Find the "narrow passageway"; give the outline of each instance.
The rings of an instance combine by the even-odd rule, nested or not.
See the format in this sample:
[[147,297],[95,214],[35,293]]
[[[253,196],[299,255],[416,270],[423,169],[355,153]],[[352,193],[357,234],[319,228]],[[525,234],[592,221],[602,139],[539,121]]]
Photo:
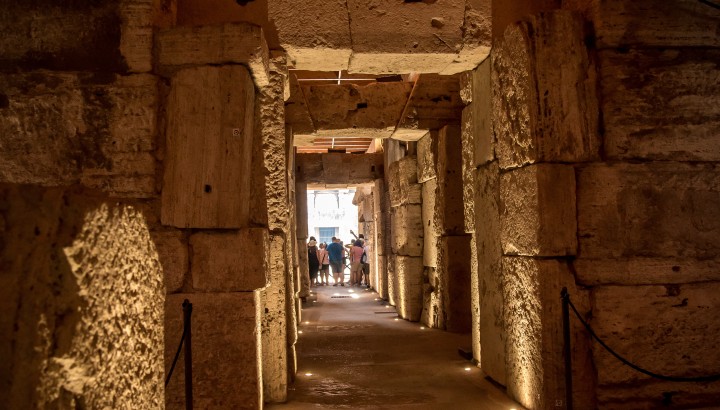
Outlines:
[[381,300],[375,292],[357,287],[321,286],[315,288],[305,304],[298,344],[298,373],[295,383],[290,389],[288,403],[266,406],[270,409],[349,408],[395,409],[399,408],[418,409],[519,409],[523,408],[506,397],[504,391],[484,379],[479,369],[458,355],[458,348],[469,346],[470,336],[423,328],[421,324],[398,319],[394,308]]

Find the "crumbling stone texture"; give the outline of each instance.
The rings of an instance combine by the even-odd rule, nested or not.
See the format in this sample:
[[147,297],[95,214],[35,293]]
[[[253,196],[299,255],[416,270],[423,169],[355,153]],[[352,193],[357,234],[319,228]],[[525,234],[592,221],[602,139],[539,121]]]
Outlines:
[[436,199],[437,179],[432,179],[422,184],[422,194],[423,202],[421,206],[423,234],[423,265],[429,267],[437,267],[438,249],[438,237],[440,236],[435,219],[436,215]]
[[599,53],[604,136],[604,150],[609,159],[642,159],[688,161],[720,161],[720,150],[716,149],[720,141],[720,82],[715,80],[720,77],[720,71],[714,63],[720,59],[719,50],[676,49],[644,49],[621,53],[605,49]]
[[[557,400],[565,397],[561,303],[560,292],[563,287],[567,287],[574,304],[582,314],[589,311],[587,296],[575,288],[574,279],[567,265],[563,261],[548,259],[537,259],[525,257],[502,257],[504,283],[504,321],[507,329],[506,350],[507,386],[509,395],[527,408],[552,408]],[[586,333],[579,321],[571,321],[573,373],[573,391],[574,405],[578,408],[595,408],[593,401],[593,384],[594,370],[588,356],[590,348]]]
[[474,157],[475,124],[476,122],[473,111],[473,106],[472,104],[463,110],[461,134],[461,154],[462,162],[461,166],[462,174],[462,186],[464,221],[463,226],[466,234],[475,232],[475,210],[474,206],[475,194],[474,195],[475,184],[474,180],[476,167]]
[[424,233],[423,228],[421,205],[416,205],[404,205],[393,208],[392,217],[392,252],[398,255],[422,257],[424,239],[423,238]]
[[691,259],[710,260],[720,256],[720,218],[717,214],[720,207],[720,168],[715,164],[704,163],[694,164],[671,162],[657,162],[641,164],[597,164],[581,169],[578,175],[578,232],[581,258],[612,259],[625,257]]
[[262,371],[263,397],[265,402],[283,402],[287,400],[288,375],[287,370],[287,329],[286,282],[289,277],[288,261],[286,259],[286,239],[283,235],[271,234],[268,242],[262,242],[268,244],[270,262],[268,267],[269,277],[268,285],[263,289],[258,291],[259,302],[264,310],[261,323],[262,341]]
[[393,135],[394,139],[409,141],[416,141],[425,136],[427,132],[441,129],[444,125],[459,123],[464,105],[459,95],[460,89],[459,75],[449,76],[434,74],[423,74],[418,77],[398,127]]
[[470,290],[471,252],[470,247],[471,235],[461,236],[444,236],[440,238],[442,249],[440,261],[443,265],[441,271],[444,277],[439,279],[443,282],[445,293],[443,300],[443,309],[445,313],[445,329],[452,332],[467,333],[471,331],[471,309]]
[[269,251],[265,245],[268,241],[268,231],[264,228],[246,228],[236,231],[201,231],[190,236],[190,244],[192,251],[192,283],[194,290],[202,292],[222,292],[251,291],[265,287],[268,282]]
[[[251,292],[233,292],[231,293],[202,293],[169,295],[165,303],[165,333],[166,337],[165,358],[166,375],[169,370],[183,329],[183,318],[182,303],[186,298],[193,304],[192,319],[192,341],[194,406],[201,408],[218,407],[229,408],[255,409],[260,407],[262,402],[261,381],[261,371],[258,365],[258,356],[261,349],[258,340],[260,329],[255,302],[255,294]],[[184,362],[181,357],[174,370],[171,380],[166,389],[166,409],[181,409],[185,407],[184,392]]]
[[294,133],[299,135],[302,134],[313,134],[316,130],[309,112],[305,95],[303,89],[299,84],[296,75],[290,73],[288,79],[290,90],[290,96],[285,103],[285,111],[286,123],[291,126]]
[[[593,306],[591,324],[598,335],[620,354],[639,366],[660,374],[687,377],[706,375],[720,367],[720,356],[714,346],[715,335],[718,331],[717,315],[707,307],[720,304],[717,281],[703,284],[640,286],[601,286],[592,289]],[[675,390],[676,383],[654,379],[635,371],[618,361],[595,343],[593,349],[598,381],[598,403],[600,407],[617,409],[627,405],[655,407],[661,404],[662,392]],[[693,407],[709,403],[707,398],[718,395],[718,388],[712,384],[683,383],[687,386],[672,395],[673,405]]]
[[440,234],[448,235],[461,234],[465,232],[465,221],[463,197],[462,164],[462,144],[460,127],[456,125],[449,125],[442,128],[439,133],[437,171],[436,221]]
[[0,53],[3,57],[2,68],[19,67],[68,71],[139,72],[149,72],[152,68],[153,0],[134,0],[113,2],[85,2],[73,4],[73,7],[54,7],[38,3],[10,2],[4,5],[0,19],[4,39],[0,43]]
[[0,151],[0,179],[5,182],[57,186],[81,183],[86,186],[102,190],[113,196],[124,197],[148,198],[156,195],[155,183],[156,163],[153,152],[156,147],[156,113],[158,101],[156,77],[148,75],[117,76],[112,74],[102,77],[87,73],[53,73],[45,71],[35,71],[23,74],[5,74],[0,79],[0,88],[6,104],[0,117],[0,132],[4,136]]
[[496,141],[492,121],[492,103],[493,93],[491,77],[491,58],[488,58],[479,65],[476,69],[472,71],[472,90],[473,94],[472,115],[474,122],[473,128],[474,138],[474,161],[477,168],[491,161],[495,160]]
[[254,87],[247,71],[243,66],[232,66],[191,68],[179,71],[172,79],[167,111],[167,119],[165,173],[162,194],[162,224],[185,228],[240,228],[248,225],[249,219],[251,186],[249,178],[253,140]]
[[598,159],[600,141],[597,134],[599,113],[596,92],[596,82],[595,69],[588,56],[584,41],[583,22],[579,15],[564,11],[554,11],[531,17],[529,21],[510,25],[495,49],[492,62],[493,118],[493,128],[498,140],[497,152],[501,168],[506,169],[537,162],[549,161],[578,162]]
[[577,234],[575,180],[574,168],[568,165],[552,164],[538,164],[518,169],[502,174],[500,179],[501,235],[503,254],[510,255],[562,256],[577,254]]
[[189,270],[189,263],[188,240],[187,236],[179,229],[161,229],[151,231],[152,240],[157,252],[163,273],[165,289],[167,294],[180,292],[184,284],[186,275]]
[[299,272],[299,280],[298,298],[306,298],[310,295],[309,292],[310,287],[309,268],[307,245],[307,239],[298,239],[297,241]]
[[303,12],[298,12],[297,2],[290,0],[268,0],[268,17],[275,21],[281,46],[286,50],[293,66],[308,70],[326,71],[331,70],[347,70],[352,50],[352,41],[350,33],[349,15],[346,2],[329,2],[321,0],[311,0],[303,3]]
[[[0,306],[4,313],[0,317],[0,393],[7,408],[34,408],[87,406],[94,408],[112,407],[115,403],[122,402],[134,407],[163,407],[162,326],[164,293],[162,272],[143,213],[130,204],[111,202],[82,192],[40,187],[2,185],[0,189],[0,264],[4,267],[0,279]],[[136,349],[142,349],[147,355],[138,356]],[[136,380],[148,380],[143,384],[137,384]]]
[[479,353],[481,367],[484,373],[500,384],[506,385],[505,354],[505,327],[503,315],[504,304],[503,293],[503,280],[501,264],[502,249],[501,244],[500,197],[500,174],[498,162],[494,161],[476,170],[476,228],[475,235],[477,248],[478,268],[478,287],[473,289],[473,310],[479,310],[479,317],[482,349],[474,348]]
[[395,207],[406,204],[419,204],[422,202],[421,195],[421,186],[418,184],[417,157],[413,156],[406,156],[399,160],[394,162],[389,165],[389,174],[388,183],[390,195],[390,206]]
[[417,162],[418,166],[417,177],[417,182],[422,183],[426,182],[432,179],[436,178],[437,139],[437,132],[429,132],[418,141],[417,146]]
[[163,76],[171,76],[177,70],[206,65],[230,65],[241,64],[249,67],[255,84],[259,89],[270,84],[270,64],[268,47],[261,27],[246,23],[228,23],[228,24],[193,26],[179,26],[168,29],[162,30],[156,35],[156,59],[157,69]]
[[306,98],[309,112],[315,126],[317,135],[338,136],[336,135],[384,138],[390,137],[398,122],[410,95],[413,84],[409,82],[378,82],[362,86],[353,84],[339,85],[319,85],[303,87],[303,92]]
[[397,255],[395,258],[395,299],[398,309],[398,314],[404,319],[411,321],[420,321],[423,305],[423,269],[422,258]]
[[387,298],[388,304],[393,306],[397,306],[399,302],[399,288],[397,274],[397,269],[396,262],[397,256],[391,253],[385,254],[387,269]]
[[297,180],[301,182],[331,184],[352,184],[369,183],[383,176],[383,153],[349,155],[340,153],[329,153],[327,154],[296,154]]

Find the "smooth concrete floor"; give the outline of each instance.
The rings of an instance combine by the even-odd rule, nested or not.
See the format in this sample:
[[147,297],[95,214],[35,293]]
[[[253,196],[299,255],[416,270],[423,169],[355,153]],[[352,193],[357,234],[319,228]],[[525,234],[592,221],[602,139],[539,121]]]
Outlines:
[[458,348],[470,349],[472,336],[423,328],[420,324],[399,319],[394,308],[380,299],[377,293],[359,287],[322,286],[313,288],[313,294],[303,305],[298,345],[298,373],[294,384],[290,386],[288,402],[283,404],[267,404],[266,409],[307,409],[330,408],[391,409],[432,409],[519,410],[523,408],[507,397],[503,389],[486,380],[479,369],[458,354]]

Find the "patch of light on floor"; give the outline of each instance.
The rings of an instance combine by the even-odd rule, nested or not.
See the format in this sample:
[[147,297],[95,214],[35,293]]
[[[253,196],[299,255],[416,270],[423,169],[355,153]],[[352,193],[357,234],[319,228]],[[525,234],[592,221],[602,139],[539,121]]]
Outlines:
[[354,294],[350,296],[354,299],[359,299],[359,295],[355,294]]

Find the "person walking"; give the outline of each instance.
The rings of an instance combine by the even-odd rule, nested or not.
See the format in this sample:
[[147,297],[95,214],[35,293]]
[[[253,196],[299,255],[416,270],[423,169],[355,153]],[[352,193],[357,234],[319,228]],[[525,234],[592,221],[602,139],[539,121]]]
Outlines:
[[310,282],[311,288],[316,282],[319,266],[319,262],[317,253],[318,251],[315,238],[311,236],[308,245],[308,262]]
[[334,282],[333,286],[337,286],[339,284],[344,287],[344,276],[343,272],[344,268],[343,263],[343,255],[344,251],[343,247],[337,237],[332,237],[332,242],[328,245],[327,250],[328,253],[330,266],[332,270]]
[[329,285],[329,256],[326,243],[321,243],[318,250],[317,255],[320,265],[319,274],[320,284],[324,286]]

